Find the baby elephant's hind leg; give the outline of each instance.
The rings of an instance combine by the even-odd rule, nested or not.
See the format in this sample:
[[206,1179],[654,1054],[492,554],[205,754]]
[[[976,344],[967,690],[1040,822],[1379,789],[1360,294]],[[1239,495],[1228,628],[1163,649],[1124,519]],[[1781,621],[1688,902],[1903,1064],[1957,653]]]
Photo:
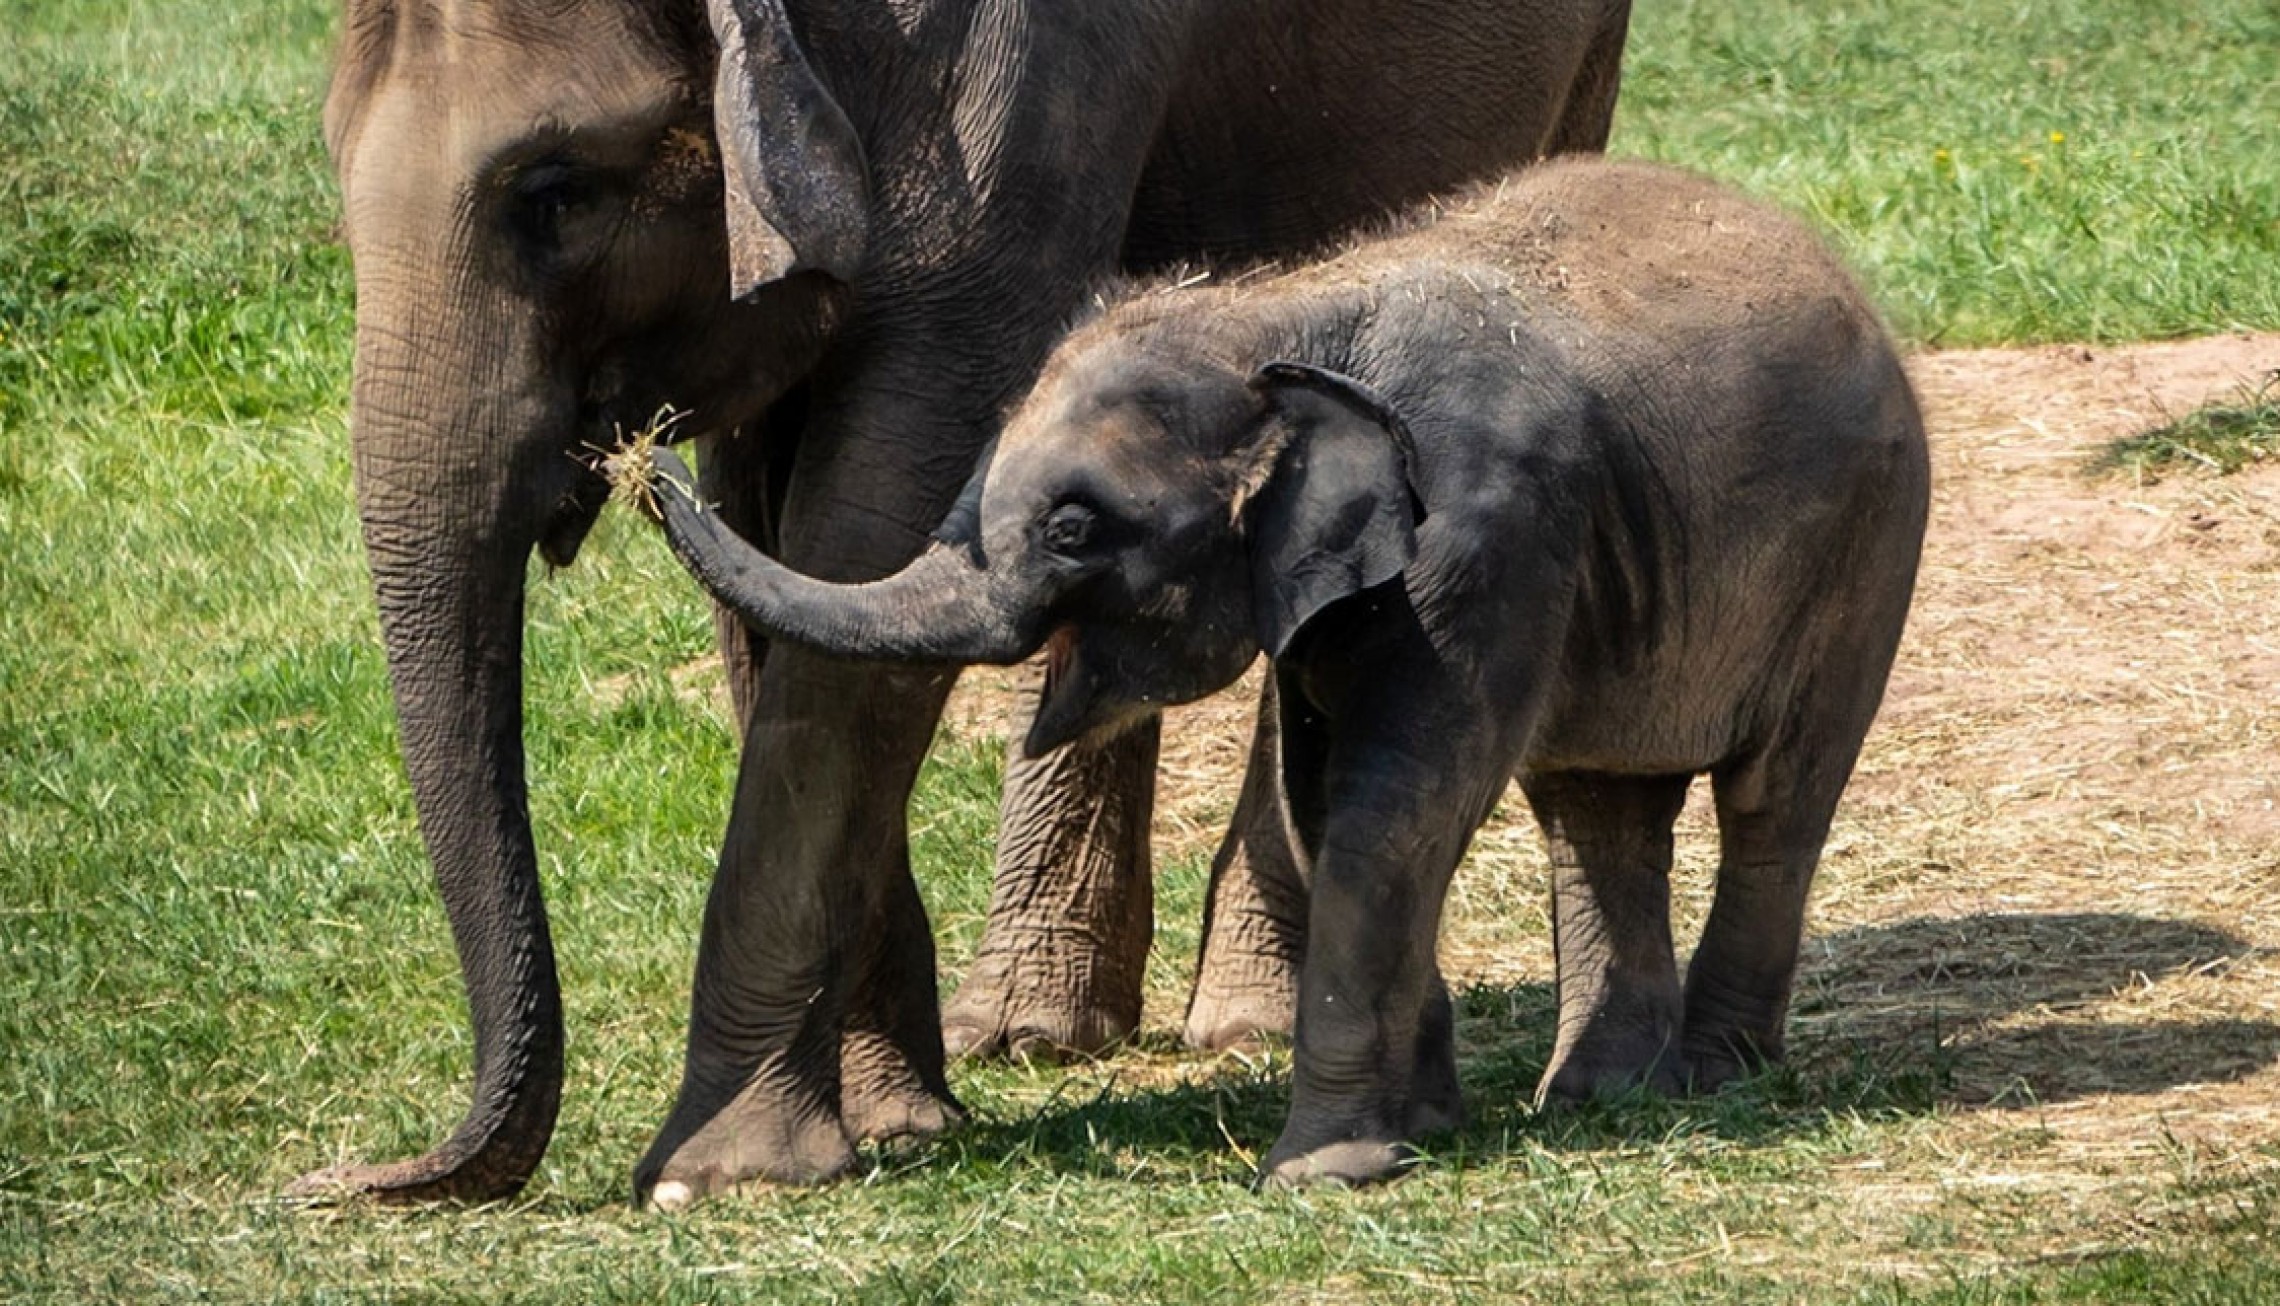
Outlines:
[[1681,998],[1669,922],[1669,877],[1673,856],[1672,827],[1683,804],[1691,777],[1560,773],[1523,777],[1523,787],[1546,839],[1553,879],[1553,921],[1559,1009],[1557,1044],[1538,1090],[1538,1101],[1612,1096],[1642,1085],[1669,1092],[1682,1085],[1677,1044],[1681,1027]]
[[1858,750],[1858,733],[1847,733],[1842,739],[1794,740],[1713,772],[1722,856],[1712,908],[1688,971],[1683,1045],[1690,1088],[1698,1092],[1711,1090],[1783,1057],[1785,1022],[1800,951],[1808,893],[1832,817]]

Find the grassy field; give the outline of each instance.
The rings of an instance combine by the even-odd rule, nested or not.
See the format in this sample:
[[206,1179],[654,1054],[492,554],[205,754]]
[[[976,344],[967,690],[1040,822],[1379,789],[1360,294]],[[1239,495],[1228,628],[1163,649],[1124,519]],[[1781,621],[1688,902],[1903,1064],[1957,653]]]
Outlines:
[[[0,0],[0,1299],[926,1300],[1481,1299],[1802,1302],[2262,1302],[2280,1298],[2275,1155],[2219,1165],[2187,1140],[2137,1170],[2123,1216],[2038,1188],[1943,1186],[1891,1218],[1905,1256],[1855,1257],[1839,1187],[1936,1160],[1951,1145],[1948,1047],[1940,1039],[1839,1049],[1719,1099],[1536,1119],[1521,1106],[1548,1050],[1550,997],[1540,976],[1477,981],[1461,999],[1471,1127],[1421,1176],[1365,1194],[1253,1195],[1241,1183],[1280,1118],[1284,1066],[1181,1057],[1166,1031],[1193,951],[1201,863],[1187,850],[1164,863],[1150,1030],[1137,1047],[1095,1067],[959,1072],[976,1127],[836,1188],[727,1200],[671,1220],[624,1209],[628,1170],[674,1088],[695,930],[734,758],[719,709],[667,674],[709,650],[709,622],[648,531],[610,513],[575,569],[533,586],[529,654],[533,807],[569,1007],[571,1078],[555,1147],[521,1202],[480,1212],[304,1214],[270,1198],[292,1175],[339,1157],[405,1155],[456,1120],[469,1056],[456,970],[403,787],[349,493],[344,418],[352,307],[315,120],[334,9],[329,0]],[[2280,325],[2280,13],[2268,3],[1645,2],[1639,9],[1616,149],[1693,163],[1791,204],[1829,227],[1914,342],[2111,341]],[[937,750],[914,809],[921,877],[953,977],[979,934],[997,776],[994,745],[960,735]],[[1543,951],[1540,888],[1521,867],[1500,929]]]

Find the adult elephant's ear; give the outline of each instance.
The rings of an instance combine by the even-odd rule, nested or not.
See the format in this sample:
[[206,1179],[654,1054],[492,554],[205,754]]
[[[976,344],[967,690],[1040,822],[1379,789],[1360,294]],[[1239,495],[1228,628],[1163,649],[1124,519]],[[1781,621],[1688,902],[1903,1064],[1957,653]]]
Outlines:
[[1269,403],[1262,474],[1238,508],[1249,541],[1256,623],[1260,645],[1271,656],[1280,656],[1303,625],[1329,604],[1397,577],[1416,553],[1415,528],[1424,513],[1411,479],[1412,445],[1406,426],[1382,395],[1354,378],[1306,364],[1276,362],[1265,365],[1250,381]]
[[845,283],[854,279],[867,243],[869,191],[862,145],[850,120],[813,73],[779,0],[706,0],[719,51],[713,107],[723,169],[732,294],[741,301],[762,286],[802,270],[817,270]]

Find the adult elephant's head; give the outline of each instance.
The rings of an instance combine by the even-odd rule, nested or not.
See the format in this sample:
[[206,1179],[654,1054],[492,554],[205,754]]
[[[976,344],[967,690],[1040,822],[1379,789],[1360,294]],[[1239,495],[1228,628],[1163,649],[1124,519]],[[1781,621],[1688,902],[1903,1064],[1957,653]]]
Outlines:
[[669,404],[691,415],[688,430],[719,429],[757,416],[817,362],[864,255],[867,197],[862,151],[849,120],[809,66],[776,0],[711,0],[710,10],[658,0],[350,0],[324,124],[342,188],[357,294],[353,435],[356,488],[414,800],[463,966],[477,1046],[473,1106],[457,1132],[432,1153],[401,1163],[326,1171],[302,1180],[302,1192],[354,1189],[396,1199],[487,1198],[514,1192],[534,1169],[550,1136],[562,1082],[562,1033],[556,977],[527,813],[520,697],[524,580],[531,553],[569,564],[608,494],[590,456]]
[[1045,686],[1024,747],[1033,756],[1089,734],[1110,734],[1166,706],[1191,701],[1231,684],[1262,649],[1278,657],[1325,608],[1398,576],[1414,555],[1422,509],[1413,486],[1408,429],[1379,393],[1349,376],[1301,364],[1273,363],[1251,374],[1207,361],[1171,361],[1114,339],[1051,363],[1036,393],[1022,405],[926,551],[901,572],[870,583],[832,584],[795,573],[736,537],[692,489],[686,467],[665,450],[624,473],[640,481],[677,554],[717,600],[774,636],[847,657],[957,663],[1010,663],[1046,649]]

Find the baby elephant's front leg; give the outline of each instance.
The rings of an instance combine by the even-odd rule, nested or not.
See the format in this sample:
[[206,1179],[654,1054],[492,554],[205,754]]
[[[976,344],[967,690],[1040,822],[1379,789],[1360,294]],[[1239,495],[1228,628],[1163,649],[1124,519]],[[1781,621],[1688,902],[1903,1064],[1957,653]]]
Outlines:
[[1409,1161],[1411,1141],[1461,1123],[1463,1111],[1455,1070],[1452,1007],[1436,961],[1437,934],[1449,878],[1486,805],[1463,782],[1430,773],[1397,778],[1379,775],[1380,786],[1360,801],[1331,808],[1313,871],[1307,952],[1299,987],[1292,1105],[1284,1130],[1261,1168],[1268,1184],[1361,1183],[1391,1177]]

